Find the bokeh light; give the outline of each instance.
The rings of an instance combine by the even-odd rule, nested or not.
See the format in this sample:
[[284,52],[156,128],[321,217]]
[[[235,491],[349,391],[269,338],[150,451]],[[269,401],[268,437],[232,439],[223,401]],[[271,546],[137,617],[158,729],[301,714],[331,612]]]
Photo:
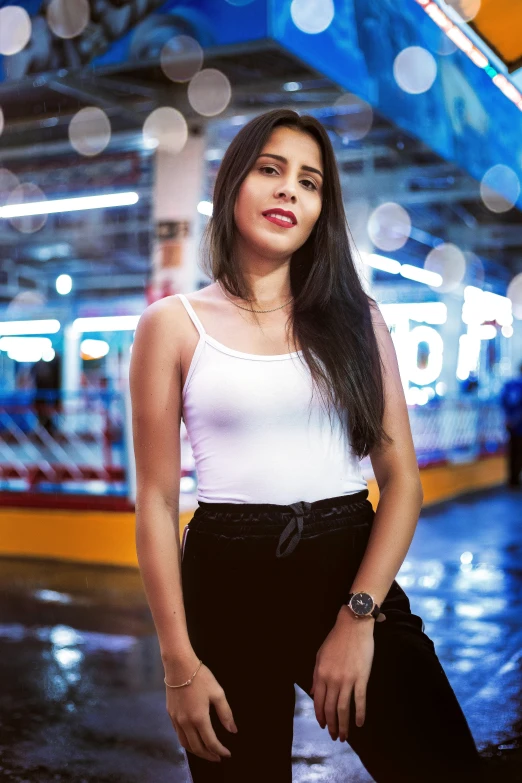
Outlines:
[[4,127],[4,116],[2,108],[0,106],[0,135],[2,134]]
[[512,312],[514,317],[519,320],[522,320],[522,273],[518,273],[510,282],[507,289],[507,297],[512,301]]
[[231,99],[231,86],[227,77],[219,70],[210,68],[199,71],[191,80],[188,87],[188,99],[193,109],[200,114],[204,116],[214,116],[221,113],[228,105]]
[[68,294],[72,289],[72,278],[67,274],[62,274],[57,277],[55,284],[56,290],[59,294],[64,295]]
[[497,164],[489,169],[485,174],[482,179],[480,187],[480,195],[486,207],[491,211],[497,213],[507,212],[514,206],[520,194],[520,182],[516,173],[509,167],[503,164]]
[[0,207],[6,204],[10,194],[19,184],[18,178],[9,170],[5,168],[0,168]]
[[479,12],[481,7],[481,0],[444,0],[444,4],[455,10],[464,21],[469,21],[475,18]]
[[429,271],[434,272],[440,275],[442,279],[442,283],[437,286],[437,290],[443,293],[449,292],[456,289],[462,281],[466,272],[466,260],[464,255],[460,249],[455,245],[451,243],[442,243],[431,250],[427,256],[424,263],[424,268]]
[[437,54],[444,56],[448,56],[454,54],[458,48],[454,42],[443,32],[441,30],[437,45],[435,50]]
[[68,130],[70,142],[79,154],[86,156],[94,156],[100,153],[105,149],[109,142],[111,137],[111,127],[109,119],[102,109],[95,107],[85,107],[76,113],[70,122]]
[[366,101],[351,93],[347,92],[342,95],[333,103],[337,113],[337,132],[346,140],[351,141],[358,140],[366,136],[372,126],[373,120],[373,112],[372,108]]
[[26,10],[20,6],[10,5],[0,9],[0,54],[5,55],[13,55],[23,50],[29,41],[31,36],[32,27],[30,17]]
[[175,154],[179,153],[184,147],[187,141],[188,135],[188,128],[185,119],[181,113],[172,107],[160,107],[152,112],[145,121],[143,128],[143,137],[144,145],[150,149],[160,149]]
[[201,69],[204,57],[203,50],[199,43],[192,37],[183,35],[179,35],[169,40],[163,47],[160,54],[160,65],[164,73],[171,81],[178,82],[188,82]]
[[38,313],[42,311],[46,303],[46,297],[41,291],[31,290],[23,291],[16,294],[6,308],[6,315],[15,321],[17,317],[24,318]]
[[[6,202],[6,205],[19,205],[34,202],[39,202],[46,201],[46,197],[43,191],[34,183],[26,182],[28,183],[21,183],[12,190]],[[45,213],[43,214],[15,217],[9,218],[12,226],[22,233],[33,233],[41,229],[45,224],[49,215]]]
[[88,0],[51,0],[47,10],[47,22],[49,27],[56,36],[65,39],[71,39],[81,34],[89,23],[90,19],[90,6]]
[[294,23],[302,32],[310,34],[317,34],[326,30],[334,19],[335,11],[333,0],[293,0],[290,9],[291,16]]
[[408,213],[403,207],[396,203],[392,202],[386,202],[375,209],[370,216],[368,223],[368,234],[374,245],[383,250],[389,251],[399,249],[405,245],[410,235],[411,229],[411,220]]
[[412,46],[404,49],[396,56],[393,66],[393,71],[395,79],[400,88],[404,91],[411,94],[420,94],[425,92],[432,86],[437,74],[437,64],[432,54],[425,48],[418,46]]

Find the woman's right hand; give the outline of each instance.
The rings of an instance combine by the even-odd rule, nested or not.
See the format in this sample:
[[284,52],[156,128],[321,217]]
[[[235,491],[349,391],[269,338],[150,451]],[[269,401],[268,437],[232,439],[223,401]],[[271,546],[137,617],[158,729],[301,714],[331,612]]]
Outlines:
[[[220,762],[222,757],[229,758],[232,753],[218,740],[210,719],[210,705],[213,704],[220,720],[227,730],[236,734],[237,730],[232,713],[223,689],[219,684],[210,670],[203,663],[190,685],[177,688],[166,688],[166,704],[169,715],[182,747],[198,756],[207,760]],[[194,664],[172,667],[168,668],[167,682],[173,684],[184,681],[183,677],[187,678],[186,671],[194,672],[199,662],[196,658]],[[181,669],[184,673],[180,677]]]

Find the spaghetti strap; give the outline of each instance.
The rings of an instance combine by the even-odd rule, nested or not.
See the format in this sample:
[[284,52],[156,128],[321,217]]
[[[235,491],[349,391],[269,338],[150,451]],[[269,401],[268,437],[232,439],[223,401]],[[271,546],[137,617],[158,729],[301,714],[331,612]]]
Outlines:
[[200,336],[202,336],[206,334],[205,330],[201,322],[195,312],[192,306],[184,294],[179,293],[174,295],[179,297],[186,309],[189,316],[199,332]]

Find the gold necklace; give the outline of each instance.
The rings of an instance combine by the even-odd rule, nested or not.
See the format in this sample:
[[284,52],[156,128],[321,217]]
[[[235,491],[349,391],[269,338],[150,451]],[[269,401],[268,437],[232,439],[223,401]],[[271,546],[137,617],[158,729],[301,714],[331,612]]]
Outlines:
[[220,281],[217,281],[226,298],[234,304],[235,306],[250,312],[261,313],[265,313],[272,312],[276,310],[281,309],[291,302],[294,298],[293,296],[289,301],[282,305],[277,308],[275,308],[268,310],[260,311],[262,310],[254,310],[250,308],[246,308],[239,305],[235,302],[227,295],[223,286]]

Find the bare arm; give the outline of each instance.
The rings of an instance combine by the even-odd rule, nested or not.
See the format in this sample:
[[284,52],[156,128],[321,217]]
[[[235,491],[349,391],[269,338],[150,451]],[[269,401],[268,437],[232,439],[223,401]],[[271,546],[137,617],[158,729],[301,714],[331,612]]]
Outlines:
[[394,346],[386,323],[378,308],[372,305],[372,316],[380,353],[384,367],[385,405],[383,426],[394,442],[376,448],[369,454],[380,491],[380,496],[367,548],[352,587],[352,592],[363,590],[370,593],[378,604],[382,603],[406,555],[412,541],[423,499],[423,492],[412,437],[406,402],[402,385]]
[[184,306],[177,300],[169,299],[157,302],[147,308],[140,318],[133,345],[130,369],[130,385],[132,404],[133,434],[137,476],[136,525],[136,542],[139,565],[146,594],[158,636],[168,682],[183,682],[191,676],[198,662],[188,637],[182,593],[179,527],[181,385],[179,308]]
[[[182,590],[179,527],[181,386],[180,348],[183,335],[181,312],[183,305],[177,298],[166,298],[149,306],[140,318],[133,346],[130,371],[134,446],[137,476],[136,527],[136,545],[141,575],[158,636],[167,683],[177,685],[186,682],[197,670],[198,660],[188,635]],[[229,731],[237,731],[230,706],[223,689],[203,662],[193,682],[187,686],[167,689],[167,710],[183,748],[207,760],[219,762],[221,758],[231,756],[230,751],[218,740],[210,719],[210,704],[214,705],[220,719]]]

